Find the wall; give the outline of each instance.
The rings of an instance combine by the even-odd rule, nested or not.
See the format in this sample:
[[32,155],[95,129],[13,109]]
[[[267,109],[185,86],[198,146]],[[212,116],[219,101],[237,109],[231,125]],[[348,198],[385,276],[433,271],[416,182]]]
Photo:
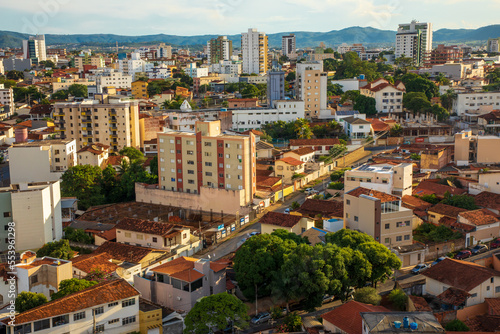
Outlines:
[[466,307],[462,309],[456,311],[456,318],[462,321],[465,321],[478,315],[483,315],[487,313],[488,311],[488,305],[484,302],[482,303],[471,306]]
[[360,147],[360,148],[353,151],[347,154],[343,157],[338,158],[334,160],[333,165],[337,167],[349,167],[354,163],[372,154],[368,151],[364,151],[364,147]]
[[54,181],[59,180],[63,172],[52,172],[50,163],[52,154],[50,146],[46,146],[42,147],[13,147],[9,148],[9,168],[11,184],[16,184],[21,183]]

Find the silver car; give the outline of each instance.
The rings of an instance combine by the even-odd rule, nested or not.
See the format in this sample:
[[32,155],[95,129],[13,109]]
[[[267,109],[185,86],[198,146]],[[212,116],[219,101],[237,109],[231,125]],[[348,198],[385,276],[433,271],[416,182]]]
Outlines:
[[259,324],[267,321],[271,319],[271,317],[270,313],[266,312],[262,312],[258,314],[253,318],[252,317],[251,322],[254,324]]

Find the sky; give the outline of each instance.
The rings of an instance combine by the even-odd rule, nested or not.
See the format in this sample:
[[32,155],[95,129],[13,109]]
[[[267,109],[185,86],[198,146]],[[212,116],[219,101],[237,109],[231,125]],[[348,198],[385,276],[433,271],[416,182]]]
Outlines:
[[372,27],[384,30],[397,30],[398,23],[408,23],[413,19],[423,22],[433,22],[434,31],[443,28],[475,28],[499,23],[500,1],[496,0],[291,0],[144,0],[12,0],[0,0],[0,29],[31,34],[94,34],[147,35],[160,33],[185,36],[210,34],[229,35],[242,33],[251,27],[267,33],[302,31],[324,32],[353,26]]

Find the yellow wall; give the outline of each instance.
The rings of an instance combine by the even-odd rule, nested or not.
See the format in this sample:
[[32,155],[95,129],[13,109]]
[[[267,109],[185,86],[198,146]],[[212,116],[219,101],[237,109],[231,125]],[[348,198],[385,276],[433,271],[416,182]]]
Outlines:
[[140,331],[141,334],[148,334],[148,329],[157,328],[159,328],[159,333],[161,334],[163,333],[162,320],[162,313],[161,308],[158,308],[158,309],[150,311],[145,312],[143,311],[139,311]]

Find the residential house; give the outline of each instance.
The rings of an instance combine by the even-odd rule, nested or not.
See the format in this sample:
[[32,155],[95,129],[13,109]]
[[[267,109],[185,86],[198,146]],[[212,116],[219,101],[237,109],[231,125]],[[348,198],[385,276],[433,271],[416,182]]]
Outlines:
[[229,108],[235,108],[239,109],[242,108],[244,109],[249,108],[253,108],[258,107],[258,99],[256,98],[243,98],[241,99],[229,99],[227,100]]
[[488,209],[489,210],[496,214],[500,214],[500,194],[493,193],[485,191],[482,192],[475,196],[475,202],[477,206]]
[[117,264],[112,262],[112,257],[105,252],[95,254],[90,254],[80,255],[71,259],[73,270],[72,276],[80,279],[85,277],[94,271],[99,271],[106,272],[112,274],[116,272],[119,267]]
[[433,148],[428,148],[420,152],[420,169],[422,173],[431,172],[435,172],[446,166],[452,162],[453,150],[453,146],[436,146]]
[[78,165],[88,165],[97,166],[102,169],[106,168],[109,155],[109,150],[110,146],[98,143],[94,143],[96,144],[91,144],[86,146],[81,149],[76,153],[78,160]]
[[456,98],[454,99],[452,108],[452,112],[457,114],[457,115],[466,119],[468,118],[473,120],[482,114],[485,114],[500,108],[500,92],[490,91],[492,92],[484,92],[486,91],[473,92],[467,91],[458,93]]
[[388,312],[389,310],[384,307],[361,303],[353,300],[339,306],[335,309],[321,315],[323,322],[324,329],[332,333],[357,334],[363,334],[362,320],[361,313],[376,312]]
[[93,254],[97,254],[105,252],[111,256],[113,262],[121,264],[121,263],[126,262],[133,264],[140,264],[140,267],[144,268],[153,263],[158,259],[163,257],[169,253],[164,250],[160,250],[149,248],[130,245],[114,242],[106,241],[100,246],[95,250]]
[[500,131],[500,110],[494,110],[490,112],[490,113],[478,116],[478,126],[482,127],[485,131],[486,133],[493,134],[498,134]]
[[291,157],[287,157],[275,161],[275,175],[278,177],[283,177],[284,183],[288,183],[292,181],[295,175],[303,174],[305,170],[305,162],[299,160]]
[[500,218],[498,215],[487,209],[479,209],[477,210],[466,211],[458,213],[457,221],[458,223],[473,226],[474,230],[466,234],[466,247],[474,245],[478,243],[484,243],[492,240],[500,236]]
[[45,118],[52,118],[52,114],[54,109],[53,105],[49,104],[40,104],[38,105],[34,105],[29,112],[31,121],[32,120],[42,120]]
[[44,258],[29,259],[31,260],[16,265],[18,294],[25,291],[44,294],[49,300],[53,293],[57,292],[61,281],[72,278],[72,265],[70,261],[49,257],[42,257]]
[[139,292],[123,279],[106,281],[83,290],[41,305],[16,315],[16,320],[14,325],[9,324],[10,319],[3,320],[9,334],[20,334],[36,332],[42,334],[59,334],[68,333],[83,334],[93,332],[102,332],[114,334],[123,333],[129,333],[139,331]]
[[426,283],[424,287],[424,293],[438,297],[449,289],[455,289],[440,297],[447,297],[448,301],[451,295],[456,296],[456,301],[452,307],[454,309],[476,305],[484,302],[486,298],[496,298],[500,297],[500,272],[493,269],[487,268],[471,262],[451,259],[445,259],[434,266],[422,272],[422,275],[426,277]]
[[399,196],[410,195],[412,191],[413,173],[413,164],[409,163],[402,163],[397,165],[387,164],[365,164],[351,170],[346,171],[344,175],[344,190],[347,192],[357,187],[372,189]]
[[453,219],[457,219],[458,215],[463,212],[468,210],[448,205],[442,203],[438,203],[427,210],[428,218],[429,222],[434,223],[432,224],[438,225],[441,218],[445,217]]
[[175,310],[181,310],[189,312],[196,302],[201,298],[214,294],[221,293],[226,291],[226,271],[227,263],[221,261],[211,262],[209,260],[186,257],[181,257],[150,269],[144,276],[134,276],[134,286],[140,291],[143,298]]
[[412,244],[412,233],[414,216],[413,211],[402,206],[400,198],[380,191],[359,187],[344,193],[344,220],[347,228],[360,231],[369,234],[377,241],[389,248],[397,246],[404,246]]
[[307,217],[291,214],[287,214],[275,212],[268,212],[258,221],[261,225],[261,233],[271,234],[274,231],[278,229],[284,229],[292,233],[299,235],[314,226],[314,221]]
[[[361,334],[406,333],[413,330],[410,328],[418,328],[418,333],[428,334],[447,333],[441,325],[432,312],[371,312],[367,313],[363,312],[361,313],[363,333]],[[397,329],[395,323],[400,322],[400,327]]]
[[497,194],[500,194],[500,171],[487,171],[483,170],[478,176],[478,180],[477,184],[472,184],[474,183],[469,184],[469,190],[470,194],[477,194],[481,192],[485,191]]
[[315,151],[313,148],[309,147],[304,147],[302,148],[301,148],[290,151],[283,153],[283,158],[287,158],[290,157],[295,159],[306,163],[309,162],[313,162],[314,160]]
[[383,79],[378,79],[360,88],[360,94],[363,95],[374,98],[376,101],[376,108],[378,112],[386,113],[403,112],[403,95],[406,91],[405,87],[403,83],[399,81],[395,82],[395,84],[390,84],[387,80]]
[[157,156],[158,152],[158,138],[153,138],[155,139],[148,140],[143,142],[143,147],[144,155],[148,157],[152,157]]
[[359,118],[354,117],[350,116],[352,117],[347,117],[343,119],[343,123],[344,131],[347,136],[352,139],[362,139],[367,138],[372,135],[373,135],[373,131],[371,127],[371,123],[369,121]]
[[278,150],[275,149],[273,145],[264,141],[258,141],[256,144],[256,155],[257,159],[264,159],[271,158],[277,154]]
[[454,152],[455,164],[458,166],[466,166],[471,163],[490,164],[500,164],[500,153],[497,149],[500,144],[500,137],[494,136],[488,136],[472,135],[472,131],[468,130],[455,134],[455,141]]
[[121,243],[130,244],[143,247],[148,247],[156,249],[162,249],[171,252],[175,249],[183,247],[191,242],[191,236],[190,229],[185,226],[172,224],[165,222],[160,222],[144,220],[133,218],[125,218],[117,223],[116,228],[117,242]]
[[467,193],[467,189],[462,189],[438,183],[440,180],[436,179],[434,180],[425,180],[419,183],[417,187],[413,191],[413,195],[423,196],[424,195],[430,195],[435,194],[437,198],[443,199],[446,193],[450,193],[452,195],[461,195]]
[[345,227],[343,216],[343,207],[344,205],[342,201],[328,200],[310,199],[306,199],[306,201],[294,212],[301,215],[309,217],[313,219],[321,219],[323,223],[323,229],[329,232],[336,232]]
[[308,147],[313,148],[316,152],[316,156],[327,155],[329,154],[329,150],[335,145],[341,144],[338,138],[324,138],[322,139],[291,139],[289,143],[290,149],[294,150],[300,148]]
[[69,168],[77,165],[76,148],[76,144],[75,140],[71,140],[53,139],[54,140],[35,141],[18,143],[9,148],[9,168],[11,183],[49,182],[59,180],[64,172]]

